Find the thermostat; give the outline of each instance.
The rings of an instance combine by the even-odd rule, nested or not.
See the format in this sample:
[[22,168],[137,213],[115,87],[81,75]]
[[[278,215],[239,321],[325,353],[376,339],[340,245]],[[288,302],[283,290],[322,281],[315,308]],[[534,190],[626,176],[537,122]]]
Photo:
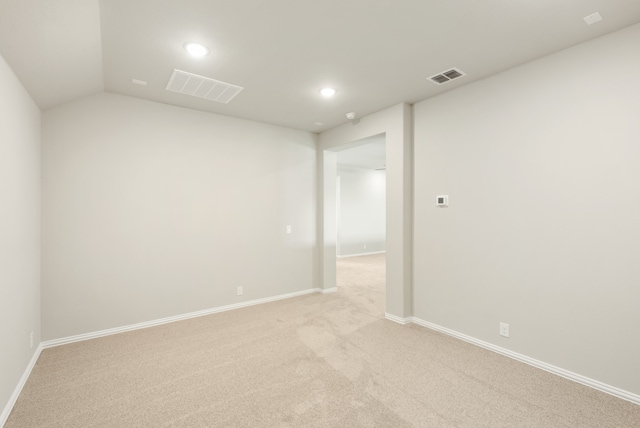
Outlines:
[[436,206],[441,207],[447,207],[448,205],[448,195],[438,195],[436,199]]

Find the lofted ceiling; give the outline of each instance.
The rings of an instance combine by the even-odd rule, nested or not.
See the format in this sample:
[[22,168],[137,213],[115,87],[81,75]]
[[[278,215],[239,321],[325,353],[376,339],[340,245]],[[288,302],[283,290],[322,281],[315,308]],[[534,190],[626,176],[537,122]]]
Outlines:
[[[0,52],[40,107],[44,110],[74,99],[104,91],[315,132],[320,132],[348,121],[344,114],[353,110],[360,117],[402,102],[413,103],[640,21],[640,0],[631,0],[203,0],[0,0]],[[245,88],[229,103],[224,104],[164,90],[175,68]],[[454,66],[468,75],[439,86],[427,79]],[[200,59],[191,58],[182,47],[187,41],[196,41],[208,46],[210,54]],[[582,18],[599,11],[604,20],[588,26]],[[318,91],[327,86],[337,89],[337,95],[327,100]],[[133,79],[147,82],[146,87],[132,83]]]

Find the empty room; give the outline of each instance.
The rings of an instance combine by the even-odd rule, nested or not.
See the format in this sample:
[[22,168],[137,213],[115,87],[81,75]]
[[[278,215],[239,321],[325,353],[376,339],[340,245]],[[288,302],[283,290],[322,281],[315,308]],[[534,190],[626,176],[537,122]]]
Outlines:
[[640,427],[640,4],[637,0],[491,1],[392,0],[0,0],[0,427]]

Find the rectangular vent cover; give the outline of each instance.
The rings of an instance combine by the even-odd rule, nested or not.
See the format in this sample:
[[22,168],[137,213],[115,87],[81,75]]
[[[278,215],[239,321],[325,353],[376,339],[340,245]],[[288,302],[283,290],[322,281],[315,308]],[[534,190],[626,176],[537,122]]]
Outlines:
[[448,82],[455,79],[462,77],[466,75],[463,71],[459,69],[454,67],[455,68],[450,69],[430,77],[429,79],[436,84],[440,85]]
[[222,103],[229,103],[238,93],[245,88],[238,86],[175,69],[166,87],[166,90]]

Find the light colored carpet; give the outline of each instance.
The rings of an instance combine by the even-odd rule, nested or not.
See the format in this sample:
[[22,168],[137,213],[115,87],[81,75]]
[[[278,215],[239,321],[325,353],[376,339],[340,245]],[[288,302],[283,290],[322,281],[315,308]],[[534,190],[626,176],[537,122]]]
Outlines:
[[338,260],[339,292],[331,295],[310,295],[44,350],[5,427],[395,427],[640,427],[640,407],[488,351],[418,326],[401,326],[384,319],[384,254]]

